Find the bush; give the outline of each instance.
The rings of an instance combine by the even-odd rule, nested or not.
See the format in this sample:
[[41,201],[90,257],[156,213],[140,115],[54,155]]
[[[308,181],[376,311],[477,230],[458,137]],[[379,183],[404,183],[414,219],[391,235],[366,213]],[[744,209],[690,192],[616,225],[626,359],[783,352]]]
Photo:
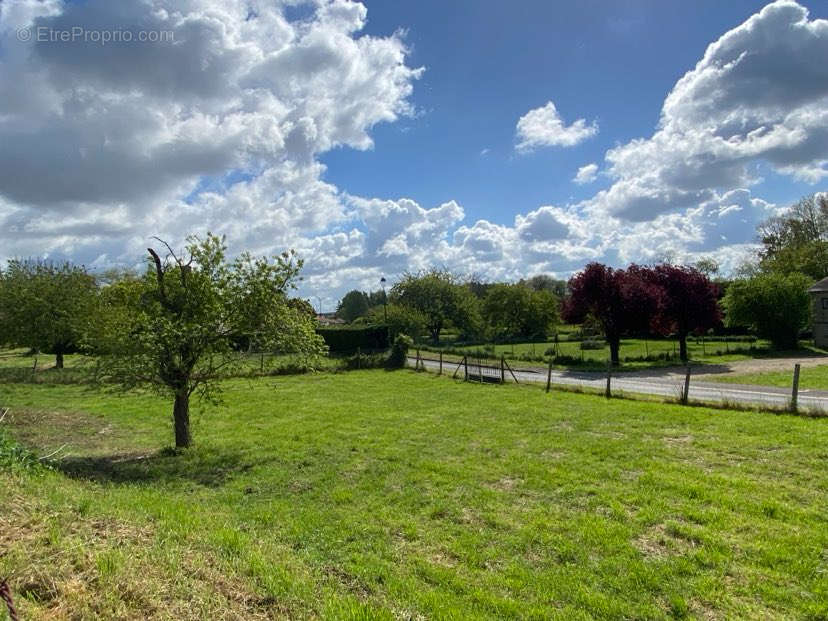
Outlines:
[[23,447],[17,444],[0,429],[0,470],[21,471],[37,471],[48,467],[38,459],[34,454]]
[[770,340],[776,350],[796,348],[800,329],[807,327],[810,311],[810,301],[807,290],[810,283],[809,279],[801,274],[793,274],[787,275],[772,273],[758,275],[749,279],[736,281],[731,284],[724,299],[724,304],[727,310],[727,320],[729,325],[748,325],[761,336]]
[[586,339],[580,342],[580,350],[599,350],[604,349],[605,345],[604,341],[599,340],[595,339]]
[[371,353],[367,354],[358,352],[353,355],[346,357],[344,367],[347,370],[383,368],[387,365],[387,359],[385,353]]
[[404,334],[398,334],[391,349],[391,352],[386,362],[387,369],[397,369],[402,368],[405,366],[409,349],[413,344],[413,340],[408,336]]

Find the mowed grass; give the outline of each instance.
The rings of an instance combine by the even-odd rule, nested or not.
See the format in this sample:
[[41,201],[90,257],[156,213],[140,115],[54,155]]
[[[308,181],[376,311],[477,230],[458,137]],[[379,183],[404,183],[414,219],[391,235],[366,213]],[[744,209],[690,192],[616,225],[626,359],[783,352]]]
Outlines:
[[[561,341],[556,345],[553,341],[538,343],[521,343],[493,344],[488,346],[488,354],[498,357],[503,355],[508,359],[518,360],[528,357],[532,358],[545,356],[547,351],[555,349],[560,356],[567,356],[575,361],[570,366],[589,368],[603,368],[606,364],[610,354],[608,345],[598,349],[581,350],[579,342]],[[774,355],[794,355],[798,352],[775,352],[771,350],[767,341],[759,340],[754,343],[713,341],[705,341],[688,340],[688,354],[692,362],[700,364],[718,364]],[[677,341],[663,339],[623,339],[620,346],[621,370],[634,370],[680,364]],[[466,351],[473,354],[483,350],[483,345],[448,346],[452,349]],[[798,355],[810,355],[817,351],[806,347]],[[422,349],[439,351],[440,347],[423,344]]]
[[[705,379],[729,383],[752,384],[781,387],[791,387],[793,380],[793,370],[765,372],[760,373],[714,376]],[[810,367],[802,367],[800,371],[800,390],[828,390],[828,364]]]
[[179,455],[170,450],[169,402],[147,395],[115,396],[75,385],[0,384],[0,404],[12,409],[0,428],[42,454],[59,450],[53,472],[0,471],[0,576],[8,575],[25,619],[125,618],[214,619],[285,618],[375,619],[586,618],[826,618],[828,614],[828,468],[828,420],[626,401],[519,386],[480,386],[413,372],[363,371],[227,381],[223,407],[204,406],[195,416],[196,447]]

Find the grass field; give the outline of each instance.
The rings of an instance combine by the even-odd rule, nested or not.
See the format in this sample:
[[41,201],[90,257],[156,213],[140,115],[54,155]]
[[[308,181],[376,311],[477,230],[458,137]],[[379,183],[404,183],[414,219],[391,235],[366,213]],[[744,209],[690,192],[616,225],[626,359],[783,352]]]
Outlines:
[[[739,375],[710,376],[708,379],[716,381],[732,383],[765,385],[769,386],[788,387],[792,386],[792,370],[778,371]],[[828,365],[810,367],[802,367],[800,374],[800,390],[828,390]]]
[[568,393],[546,394],[532,387],[470,385],[415,372],[364,371],[227,381],[224,406],[203,408],[195,417],[196,448],[176,456],[170,449],[169,403],[147,395],[120,397],[76,385],[0,384],[0,404],[12,408],[0,427],[15,440],[44,454],[59,450],[51,472],[8,465],[9,448],[0,439],[0,576],[8,575],[25,619],[134,618],[203,619],[296,618],[364,619],[477,618],[825,618],[828,613],[828,531],[826,523],[828,420],[623,401]]
[[[437,347],[425,343],[418,346],[425,350],[437,352],[442,350],[451,352],[455,356],[462,356],[464,351],[474,355],[483,352],[492,357],[505,356],[508,360],[544,362],[545,353],[552,348],[557,348],[558,355],[567,356],[571,362],[556,365],[562,368],[581,368],[587,370],[600,370],[605,368],[609,355],[608,345],[598,349],[580,350],[580,342],[561,340],[557,345],[552,341],[540,343],[520,343],[477,345],[455,345],[450,341]],[[711,341],[692,338],[688,340],[688,352],[692,364],[722,364],[755,358],[822,355],[828,353],[803,342],[799,350],[779,352],[771,349],[768,341],[759,339],[752,343],[743,342]],[[678,355],[678,342],[667,339],[622,339],[620,351],[621,367],[617,370],[630,371],[681,364]]]

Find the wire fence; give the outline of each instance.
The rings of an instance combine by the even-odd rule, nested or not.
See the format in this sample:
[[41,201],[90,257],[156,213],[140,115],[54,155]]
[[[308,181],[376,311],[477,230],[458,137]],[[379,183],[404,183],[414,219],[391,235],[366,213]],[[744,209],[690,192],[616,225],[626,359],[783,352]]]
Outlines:
[[465,355],[461,359],[446,357],[441,353],[430,352],[427,357],[418,349],[415,356],[408,358],[416,370],[429,371],[480,384],[507,383],[545,384],[547,393],[554,389],[583,390],[603,394],[607,397],[653,397],[683,404],[713,404],[737,409],[746,407],[822,415],[828,414],[828,391],[805,389],[800,385],[801,364],[794,364],[791,370],[791,380],[788,387],[722,383],[704,380],[704,373],[695,374],[693,368],[689,366],[679,372],[675,370],[668,372],[638,372],[618,373],[608,364],[605,373],[556,370],[551,362],[546,368],[529,367],[525,368],[511,367],[503,355],[499,361]]

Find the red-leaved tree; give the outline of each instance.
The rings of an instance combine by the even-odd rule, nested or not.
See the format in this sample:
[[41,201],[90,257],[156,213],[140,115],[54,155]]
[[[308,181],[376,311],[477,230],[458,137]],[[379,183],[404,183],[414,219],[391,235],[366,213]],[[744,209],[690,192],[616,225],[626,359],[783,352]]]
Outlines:
[[571,323],[580,323],[591,314],[600,324],[610,348],[610,358],[613,365],[618,366],[620,362],[619,354],[621,337],[628,334],[647,330],[659,306],[659,290],[652,280],[644,276],[645,269],[632,265],[628,270],[616,269],[597,263],[590,263],[582,271],[571,278],[568,283],[569,294],[563,304],[562,314],[565,320]]
[[675,333],[679,341],[681,361],[688,361],[687,344],[687,336],[693,332],[704,331],[717,325],[721,320],[721,312],[718,302],[718,287],[703,273],[692,267],[662,264],[647,268],[641,268],[641,275],[655,285],[660,292],[658,309],[653,326],[663,334]]

